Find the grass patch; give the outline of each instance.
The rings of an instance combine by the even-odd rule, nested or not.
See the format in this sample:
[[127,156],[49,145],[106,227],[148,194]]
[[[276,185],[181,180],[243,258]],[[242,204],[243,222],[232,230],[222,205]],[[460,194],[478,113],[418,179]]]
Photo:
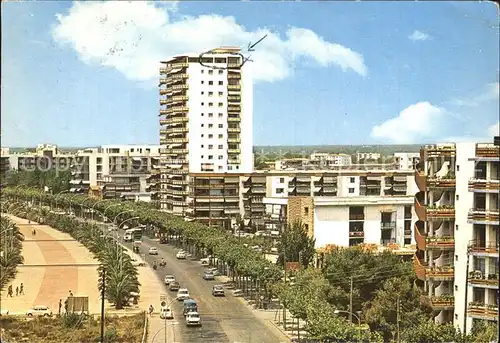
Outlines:
[[[9,316],[4,316],[0,317],[0,327],[2,328],[4,340],[10,343],[19,343],[23,342],[36,343],[52,343],[56,342],[77,343],[95,343],[100,342],[100,321],[90,317],[86,317],[72,314],[72,315],[50,318],[37,318],[31,319]],[[105,343],[130,343],[141,342],[142,338],[144,323],[144,314],[138,314],[134,315],[121,317],[113,316],[106,316],[105,323]]]

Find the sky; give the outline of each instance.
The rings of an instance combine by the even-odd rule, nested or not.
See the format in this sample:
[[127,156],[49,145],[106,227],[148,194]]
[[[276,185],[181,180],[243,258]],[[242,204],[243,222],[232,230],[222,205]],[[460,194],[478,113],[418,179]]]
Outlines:
[[103,2],[46,1],[42,2],[2,2],[1,127],[2,146],[33,146],[39,143],[50,143],[62,146],[93,146],[105,144],[159,144],[159,112],[158,73],[159,61],[184,52],[201,52],[223,45],[247,46],[267,34],[251,54],[254,79],[254,145],[413,144],[474,140],[490,142],[499,131],[499,35],[497,6],[492,2],[293,2],[273,1]]

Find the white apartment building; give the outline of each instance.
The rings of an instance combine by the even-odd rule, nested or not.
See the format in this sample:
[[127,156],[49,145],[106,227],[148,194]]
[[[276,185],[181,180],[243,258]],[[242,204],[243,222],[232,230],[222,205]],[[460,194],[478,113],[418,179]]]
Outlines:
[[72,176],[70,193],[88,193],[91,189],[95,196],[106,198],[121,198],[133,200],[149,201],[155,190],[155,174],[159,174],[159,155],[160,146],[156,145],[104,145],[97,148],[88,148],[80,150],[75,154],[71,166]]
[[320,153],[314,153],[310,155],[310,162],[315,165],[322,166],[326,168],[333,166],[348,166],[352,164],[352,159],[350,155],[346,154],[342,154]]
[[419,163],[420,159],[420,153],[412,153],[402,152],[400,153],[394,153],[394,164],[401,170],[413,170],[415,169],[415,165]]
[[498,321],[498,256],[500,239],[499,232],[499,147],[492,144],[459,143],[455,144],[441,144],[424,146],[421,153],[423,158],[417,166],[415,177],[419,190],[415,197],[415,211],[418,218],[414,228],[417,252],[414,258],[415,271],[428,297],[428,301],[435,311],[437,322],[453,322],[456,327],[469,332],[474,322],[478,320]]
[[199,53],[176,56],[165,62],[160,69],[160,95],[165,97],[160,99],[160,105],[164,106],[160,111],[160,139],[162,159],[162,189],[161,208],[169,212],[180,214],[184,213],[188,204],[189,180],[189,173],[250,173],[253,169],[253,89],[251,69],[251,63],[244,63],[239,48],[229,47],[222,47],[205,54],[200,57]]
[[356,155],[356,161],[358,164],[360,160],[377,160],[382,157],[380,153],[370,152],[357,152]]

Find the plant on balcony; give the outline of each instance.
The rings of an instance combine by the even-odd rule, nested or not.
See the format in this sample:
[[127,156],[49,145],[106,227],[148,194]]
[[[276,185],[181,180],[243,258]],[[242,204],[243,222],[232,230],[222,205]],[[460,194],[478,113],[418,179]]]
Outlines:
[[485,305],[484,302],[478,301],[474,301],[470,303],[469,302],[469,307],[472,309],[484,309]]
[[496,310],[494,311],[498,310],[499,306],[498,308],[498,305],[494,304],[488,304],[487,307],[488,310]]
[[428,242],[454,242],[454,237],[452,236],[428,236],[427,239]]
[[441,302],[448,303],[453,303],[454,301],[454,296],[450,294],[443,294],[439,296],[432,296],[431,298],[432,302],[437,302],[437,303]]

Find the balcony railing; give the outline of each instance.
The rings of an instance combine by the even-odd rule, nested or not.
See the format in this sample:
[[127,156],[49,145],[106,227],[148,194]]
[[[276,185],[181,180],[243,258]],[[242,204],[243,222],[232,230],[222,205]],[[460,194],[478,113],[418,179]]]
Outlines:
[[440,281],[447,280],[452,280],[454,277],[454,267],[450,266],[429,267],[427,264],[423,264],[416,254],[413,259],[413,265],[418,279],[425,281],[429,279],[442,280]]
[[443,157],[454,157],[456,154],[456,148],[454,144],[450,144],[446,145],[425,145],[424,148],[424,159],[428,158]]
[[228,117],[228,122],[241,122],[241,118],[239,117]]
[[173,106],[166,109],[164,113],[160,110],[161,111],[159,112],[163,114],[169,114],[179,112],[185,112],[189,111],[189,108],[186,106]]
[[239,85],[228,85],[228,90],[232,91],[231,90],[237,91],[241,89],[241,86]]
[[392,230],[396,228],[396,222],[381,222],[381,229],[384,230]]
[[484,224],[499,225],[499,210],[491,210],[489,211],[477,209],[470,209],[468,215],[468,223]]
[[470,302],[467,310],[467,314],[470,316],[493,320],[497,319],[498,321],[498,312],[499,308],[498,305],[494,304],[489,304],[487,305],[481,302]]
[[365,218],[364,214],[350,214],[349,216],[349,220],[352,221],[363,221]]
[[419,190],[422,191],[426,191],[427,189],[426,178],[425,174],[422,173],[417,170],[415,170],[415,181]]
[[189,97],[186,95],[179,95],[175,96],[171,96],[166,99],[166,104],[170,104],[176,102],[184,102],[189,100]]
[[500,190],[500,180],[492,180],[476,179],[472,179],[470,180],[469,181],[469,191],[488,192],[493,192],[491,193],[499,192]]
[[183,133],[188,132],[188,128],[186,127],[169,127],[169,128],[164,131],[168,134],[177,133]]
[[476,157],[491,157],[496,158],[500,157],[500,147],[493,145],[495,144],[487,143],[480,143],[476,144]]
[[444,206],[427,206],[425,207],[426,211],[426,216],[427,220],[451,220],[455,218],[455,208],[452,206],[442,205]]
[[429,250],[429,248],[446,249],[454,249],[455,247],[455,242],[454,237],[450,236],[440,236],[436,237],[436,236],[431,237],[427,236],[426,239],[426,246]]
[[239,73],[228,73],[228,79],[241,79],[241,74]]
[[352,231],[350,232],[349,233],[349,237],[352,238],[363,238],[364,236],[364,231]]
[[454,307],[455,301],[454,296],[450,295],[441,295],[439,296],[423,296],[424,301],[428,301],[430,305],[433,309],[438,311],[442,310],[453,309]]
[[238,154],[242,151],[240,149],[228,149],[228,154]]
[[414,236],[418,250],[426,250],[426,236],[425,234],[421,234],[419,229],[416,223],[415,222],[414,229]]
[[499,284],[499,275],[498,273],[494,274],[489,274],[487,275],[481,271],[471,271],[468,276],[468,280],[471,285],[480,286],[484,286],[498,288]]
[[188,120],[189,119],[185,116],[181,117],[173,117],[168,119],[164,119],[160,120],[160,125],[165,125],[177,123],[187,122]]
[[228,142],[231,143],[240,143],[241,141],[241,139],[239,138],[228,138]]
[[489,242],[473,240],[469,242],[469,248],[471,253],[474,254],[493,254],[498,255],[499,251],[500,242]]
[[427,178],[427,188],[430,189],[454,189],[456,185],[456,181],[454,178],[444,177],[442,178]]
[[241,129],[239,128],[229,128],[226,130],[230,133],[240,133],[241,131]]

